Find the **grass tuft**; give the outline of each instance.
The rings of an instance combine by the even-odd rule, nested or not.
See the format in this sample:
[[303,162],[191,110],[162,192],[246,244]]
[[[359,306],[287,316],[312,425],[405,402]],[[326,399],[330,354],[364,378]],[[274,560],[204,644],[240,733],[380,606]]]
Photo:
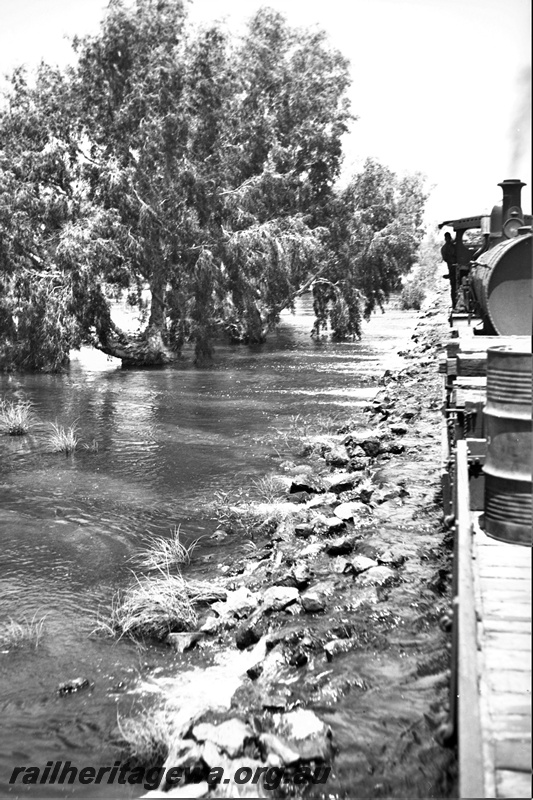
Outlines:
[[256,494],[260,502],[269,503],[274,503],[286,499],[287,491],[287,485],[282,479],[276,476],[267,476],[251,482],[254,489],[254,494]]
[[93,438],[92,442],[90,444],[88,443],[83,443],[82,446],[83,449],[93,453],[98,453],[99,449],[99,446],[97,440]]
[[135,581],[125,592],[118,594],[113,602],[109,622],[98,622],[97,630],[105,631],[134,639],[154,638],[162,640],[171,632],[193,630],[197,624],[197,615],[191,602],[197,598],[190,593],[186,582],[181,575],[170,575],[165,569],[159,569],[160,575],[156,577],[135,577]]
[[162,570],[168,572],[172,567],[190,563],[192,553],[198,543],[198,539],[194,541],[187,547],[180,540],[180,526],[176,526],[172,530],[170,538],[164,537],[153,537],[149,547],[146,551],[135,557],[136,562],[144,569],[151,570]]
[[78,438],[77,434],[78,430],[76,424],[74,424],[66,428],[55,423],[50,423],[52,429],[48,440],[51,447],[54,452],[63,452],[68,455],[74,452],[78,443]]
[[0,400],[0,428],[9,435],[14,436],[23,435],[27,433],[32,423],[32,405],[31,401],[25,400],[18,400],[17,402],[4,400]]
[[10,619],[4,628],[0,628],[0,647],[16,648],[26,646],[32,646],[36,649],[39,645],[44,632],[44,626],[46,615],[40,618],[34,615],[31,620],[25,620],[20,623]]
[[120,743],[126,751],[126,757],[134,762],[137,766],[145,768],[161,767],[168,757],[173,744],[180,733],[175,722],[176,714],[164,709],[160,709],[155,711],[145,712],[137,717],[117,720],[117,725],[121,739]]

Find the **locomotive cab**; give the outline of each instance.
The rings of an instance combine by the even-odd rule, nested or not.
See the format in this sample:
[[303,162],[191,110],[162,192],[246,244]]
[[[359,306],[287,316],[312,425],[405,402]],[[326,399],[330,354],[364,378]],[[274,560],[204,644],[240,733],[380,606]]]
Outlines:
[[[456,268],[458,292],[458,306],[472,316],[479,317],[482,325],[474,332],[491,335],[531,335],[532,329],[533,305],[531,293],[531,262],[532,216],[523,214],[521,203],[521,191],[524,184],[521,180],[509,179],[499,184],[503,192],[502,202],[494,206],[490,215],[450,220],[441,223],[438,227],[452,226],[456,235]],[[465,231],[479,229],[484,242],[475,253],[462,242]]]

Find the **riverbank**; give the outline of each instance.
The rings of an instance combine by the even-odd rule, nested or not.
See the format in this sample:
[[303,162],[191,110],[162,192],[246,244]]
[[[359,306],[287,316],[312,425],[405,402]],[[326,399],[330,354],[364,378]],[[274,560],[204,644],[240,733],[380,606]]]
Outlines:
[[[295,453],[291,459],[280,453],[279,470],[254,487],[265,502],[234,501],[221,495],[217,500],[218,541],[241,536],[243,560],[220,560],[210,582],[211,594],[195,585],[196,616],[167,637],[167,643],[180,654],[180,675],[157,686],[165,699],[165,709],[121,727],[134,763],[151,764],[150,747],[142,733],[155,724],[159,765],[190,770],[171,792],[175,796],[283,796],[304,790],[308,796],[346,796],[347,785],[356,797],[441,797],[453,795],[453,754],[439,746],[434,737],[447,712],[449,640],[437,622],[449,602],[449,547],[439,504],[440,418],[441,388],[436,359],[447,328],[443,294],[424,306],[401,370],[384,374],[376,398],[362,413],[335,423],[329,431],[294,430],[286,444]],[[322,764],[330,768],[325,787],[313,786],[304,775],[299,788],[294,786],[302,769],[313,771]],[[256,784],[234,781],[238,769],[242,777],[267,768],[281,770],[277,788],[263,775]],[[206,565],[194,567],[194,552],[191,565],[183,570],[185,586],[206,571]],[[206,780],[215,769],[224,769],[230,783],[211,787]],[[199,671],[198,654],[212,665]]]

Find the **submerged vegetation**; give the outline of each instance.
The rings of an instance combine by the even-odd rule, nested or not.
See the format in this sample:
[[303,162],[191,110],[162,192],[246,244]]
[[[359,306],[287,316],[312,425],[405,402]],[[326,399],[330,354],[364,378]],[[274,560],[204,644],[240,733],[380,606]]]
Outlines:
[[59,425],[56,423],[50,423],[51,430],[48,437],[48,442],[51,448],[55,452],[64,452],[67,456],[75,451],[78,443],[78,429],[76,424],[67,427]]
[[126,757],[140,767],[149,768],[160,766],[165,762],[178,733],[175,722],[176,714],[161,708],[161,710],[146,712],[136,717],[118,719],[117,725],[120,736],[120,743],[126,752]]
[[44,631],[46,615],[38,618],[36,614],[29,620],[24,619],[22,622],[17,622],[11,619],[0,628],[0,647],[11,649],[27,646],[32,647],[36,649],[40,644]]
[[0,399],[0,429],[12,436],[16,436],[23,435],[27,433],[32,423],[32,403],[27,400],[9,401],[4,399]]
[[192,554],[199,541],[197,540],[193,541],[190,545],[186,546],[181,542],[180,526],[175,526],[172,531],[170,538],[166,537],[153,537],[148,548],[135,558],[141,568],[149,570],[162,570],[168,572],[174,567],[190,563]]
[[174,575],[163,569],[159,569],[159,575],[155,577],[136,577],[132,585],[124,592],[117,595],[113,603],[109,622],[99,622],[98,629],[122,636],[138,639],[152,638],[163,640],[168,633],[193,630],[197,622],[197,617],[186,581],[180,574]]
[[[361,318],[380,307],[414,263],[423,232],[424,180],[418,174],[401,177],[373,159],[341,189],[337,185],[342,159],[342,139],[354,120],[348,101],[349,64],[320,31],[291,28],[281,13],[264,7],[255,13],[241,38],[217,24],[197,30],[187,24],[186,5],[179,0],[140,0],[133,5],[117,0],[110,3],[98,34],[73,41],[77,62],[65,71],[41,64],[34,81],[20,68],[14,72],[0,114],[0,261],[0,368],[57,371],[66,367],[70,350],[87,342],[128,364],[161,364],[175,359],[185,341],[194,342],[198,361],[209,357],[216,332],[239,342],[260,342],[305,289],[313,289],[316,320],[314,333],[319,336],[328,326],[337,340],[360,335]],[[145,328],[132,335],[120,330],[111,318],[111,300],[121,296],[138,309]],[[148,287],[151,299],[148,311],[142,293]]]

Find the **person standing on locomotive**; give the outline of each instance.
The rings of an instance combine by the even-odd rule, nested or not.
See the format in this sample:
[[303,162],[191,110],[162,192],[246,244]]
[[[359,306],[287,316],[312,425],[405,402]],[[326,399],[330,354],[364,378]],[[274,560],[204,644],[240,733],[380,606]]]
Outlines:
[[441,249],[441,254],[443,261],[445,261],[448,267],[448,277],[450,281],[450,285],[452,304],[452,308],[454,308],[457,300],[457,283],[456,260],[456,251],[455,242],[449,232],[446,232],[444,236],[445,242]]

